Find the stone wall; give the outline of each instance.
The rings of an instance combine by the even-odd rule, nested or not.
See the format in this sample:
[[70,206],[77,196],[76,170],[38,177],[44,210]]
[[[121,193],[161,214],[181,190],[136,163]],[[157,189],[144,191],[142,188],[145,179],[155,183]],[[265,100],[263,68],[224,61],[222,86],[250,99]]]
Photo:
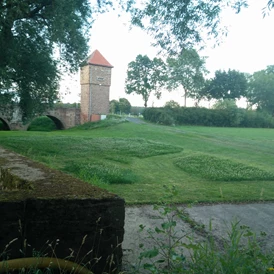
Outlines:
[[[70,259],[79,263],[89,263],[94,273],[102,273],[108,265],[109,258],[112,257],[114,264],[110,267],[114,273],[121,264],[122,256],[122,249],[121,244],[123,240],[125,211],[124,200],[113,194],[58,171],[50,169],[38,163],[33,162],[26,158],[0,147],[0,165],[1,169],[0,194],[0,214],[1,218],[0,235],[0,255],[10,241],[15,241],[5,250],[5,255],[11,258],[18,258],[24,256],[31,256],[34,250],[39,255],[56,256],[60,258],[67,258],[74,250],[74,257]],[[99,262],[95,263],[96,258],[100,258]],[[78,259],[75,257],[79,251]]]
[[109,88],[108,86],[98,85],[92,85],[91,90],[92,88],[91,99],[91,114],[108,114],[109,112]]
[[111,68],[102,66],[94,65],[87,65],[81,68],[80,78],[81,88],[81,124],[86,122],[91,121],[91,114],[109,114],[109,91],[111,83]]
[[[80,108],[58,108],[51,110],[46,113],[45,114],[54,121],[59,129],[65,129],[73,127],[80,124]],[[60,123],[60,125],[57,124]]]

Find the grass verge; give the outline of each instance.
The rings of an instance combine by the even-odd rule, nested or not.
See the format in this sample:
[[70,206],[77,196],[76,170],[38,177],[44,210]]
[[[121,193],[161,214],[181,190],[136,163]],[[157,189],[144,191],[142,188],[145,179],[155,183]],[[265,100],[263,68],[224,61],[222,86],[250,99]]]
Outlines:
[[[36,161],[40,161],[53,168],[59,169],[124,197],[128,204],[151,203],[158,203],[166,194],[164,186],[175,186],[179,193],[174,201],[178,203],[203,202],[228,202],[235,201],[240,202],[273,200],[274,195],[273,170],[274,154],[273,129],[254,129],[198,127],[171,127],[147,124],[136,124],[129,122],[101,122],[82,128],[61,131],[45,132],[1,131],[0,136],[0,145],[29,157]],[[169,202],[169,198],[165,198],[165,202]]]

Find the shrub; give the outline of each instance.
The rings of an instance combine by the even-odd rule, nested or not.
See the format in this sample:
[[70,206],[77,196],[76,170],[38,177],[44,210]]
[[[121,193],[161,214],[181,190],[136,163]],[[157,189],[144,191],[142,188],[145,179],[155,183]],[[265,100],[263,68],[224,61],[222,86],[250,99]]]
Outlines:
[[269,180],[274,180],[274,173],[270,173],[253,166],[248,166],[238,162],[233,161],[229,159],[223,159],[216,157],[204,154],[198,154],[177,158],[174,162],[174,164],[185,172],[204,178],[216,181],[241,181],[246,180],[250,181]]
[[89,163],[84,165],[76,165],[72,164],[66,167],[64,170],[74,173],[81,179],[87,182],[95,184],[105,183],[108,184],[129,184],[134,183],[138,181],[137,175],[133,173],[130,169],[126,169],[120,168],[115,165],[99,163]]
[[[142,250],[139,257],[139,262],[132,266],[132,273],[138,273],[177,274],[185,273],[189,274],[193,273],[198,274],[217,274],[221,273],[234,274],[268,273],[268,270],[272,270],[273,253],[266,253],[260,245],[260,242],[255,233],[250,230],[248,226],[241,226],[239,222],[235,221],[231,223],[231,227],[225,236],[217,241],[210,228],[208,232],[201,226],[193,226],[194,231],[199,229],[204,237],[203,241],[198,242],[191,236],[184,231],[178,234],[177,224],[180,220],[186,222],[191,222],[187,213],[183,210],[178,210],[177,206],[162,206],[155,207],[158,213],[158,217],[161,221],[160,226],[156,226],[145,231],[145,226],[140,225],[141,232],[146,234],[143,238],[153,244],[147,249],[141,244]],[[264,232],[260,235],[264,236]]]
[[132,106],[131,109],[131,114],[134,115],[138,116],[143,114],[143,113],[145,109],[145,107]]
[[37,118],[32,121],[28,128],[28,131],[52,131],[57,129],[56,125],[55,124],[51,119],[46,116],[42,116]]
[[183,107],[177,108],[165,107],[163,108],[146,108],[143,113],[144,119],[153,123],[157,123],[161,124],[170,125],[174,124],[179,125],[191,125],[206,126],[229,127],[269,127],[274,128],[274,118],[268,114],[256,111],[252,111],[233,107],[212,109],[192,107],[187,108]]

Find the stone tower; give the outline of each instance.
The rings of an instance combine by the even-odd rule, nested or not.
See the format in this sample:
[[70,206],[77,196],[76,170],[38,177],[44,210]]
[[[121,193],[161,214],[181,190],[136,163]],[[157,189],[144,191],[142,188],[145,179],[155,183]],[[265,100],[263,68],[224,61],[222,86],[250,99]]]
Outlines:
[[106,115],[109,111],[109,90],[111,83],[111,70],[113,67],[102,55],[98,50],[95,50],[86,60],[81,68],[80,78],[81,90],[81,124],[86,123],[84,122],[99,120],[101,115]]

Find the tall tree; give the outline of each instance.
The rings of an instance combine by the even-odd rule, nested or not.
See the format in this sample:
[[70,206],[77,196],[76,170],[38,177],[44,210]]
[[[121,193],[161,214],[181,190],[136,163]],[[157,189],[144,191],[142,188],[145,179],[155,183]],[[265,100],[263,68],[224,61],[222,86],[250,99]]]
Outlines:
[[129,63],[127,73],[126,83],[126,87],[125,92],[128,94],[135,93],[141,95],[144,101],[144,106],[147,107],[147,103],[150,96],[153,91],[158,99],[161,97],[161,88],[165,85],[166,79],[166,67],[164,62],[159,58],[155,58],[152,60],[146,55],[138,55],[135,60]]
[[129,114],[131,110],[131,105],[129,101],[125,98],[120,98],[119,101],[119,108],[120,112],[125,114]]
[[201,96],[207,97],[209,99],[230,99],[234,100],[246,96],[247,84],[247,80],[245,74],[238,71],[229,69],[226,73],[226,71],[217,70],[214,77],[206,82],[204,89],[201,92]]
[[253,105],[257,106],[257,110],[262,110],[268,112],[272,115],[274,116],[274,65],[270,65],[272,66],[268,66],[265,70],[263,70],[253,73],[249,80],[249,86],[248,91],[246,96],[250,104]]
[[119,101],[118,101],[114,99],[110,101],[110,106],[109,104],[110,108],[110,112],[113,114],[117,114],[119,111]]
[[80,62],[86,57],[88,49],[88,32],[91,22],[91,9],[89,0],[29,0],[25,1],[11,0],[1,0],[0,6],[0,93],[14,93],[14,100],[18,100],[24,117],[26,118],[51,106],[57,98],[58,83],[60,75],[60,69],[73,72],[77,71]]
[[187,97],[198,97],[199,92],[203,88],[204,84],[204,74],[208,72],[205,67],[205,59],[199,56],[196,50],[192,49],[184,49],[176,58],[172,57],[167,58],[168,69],[169,73],[168,84],[168,89],[172,90],[182,86],[183,91],[184,101],[184,106],[186,106]]

